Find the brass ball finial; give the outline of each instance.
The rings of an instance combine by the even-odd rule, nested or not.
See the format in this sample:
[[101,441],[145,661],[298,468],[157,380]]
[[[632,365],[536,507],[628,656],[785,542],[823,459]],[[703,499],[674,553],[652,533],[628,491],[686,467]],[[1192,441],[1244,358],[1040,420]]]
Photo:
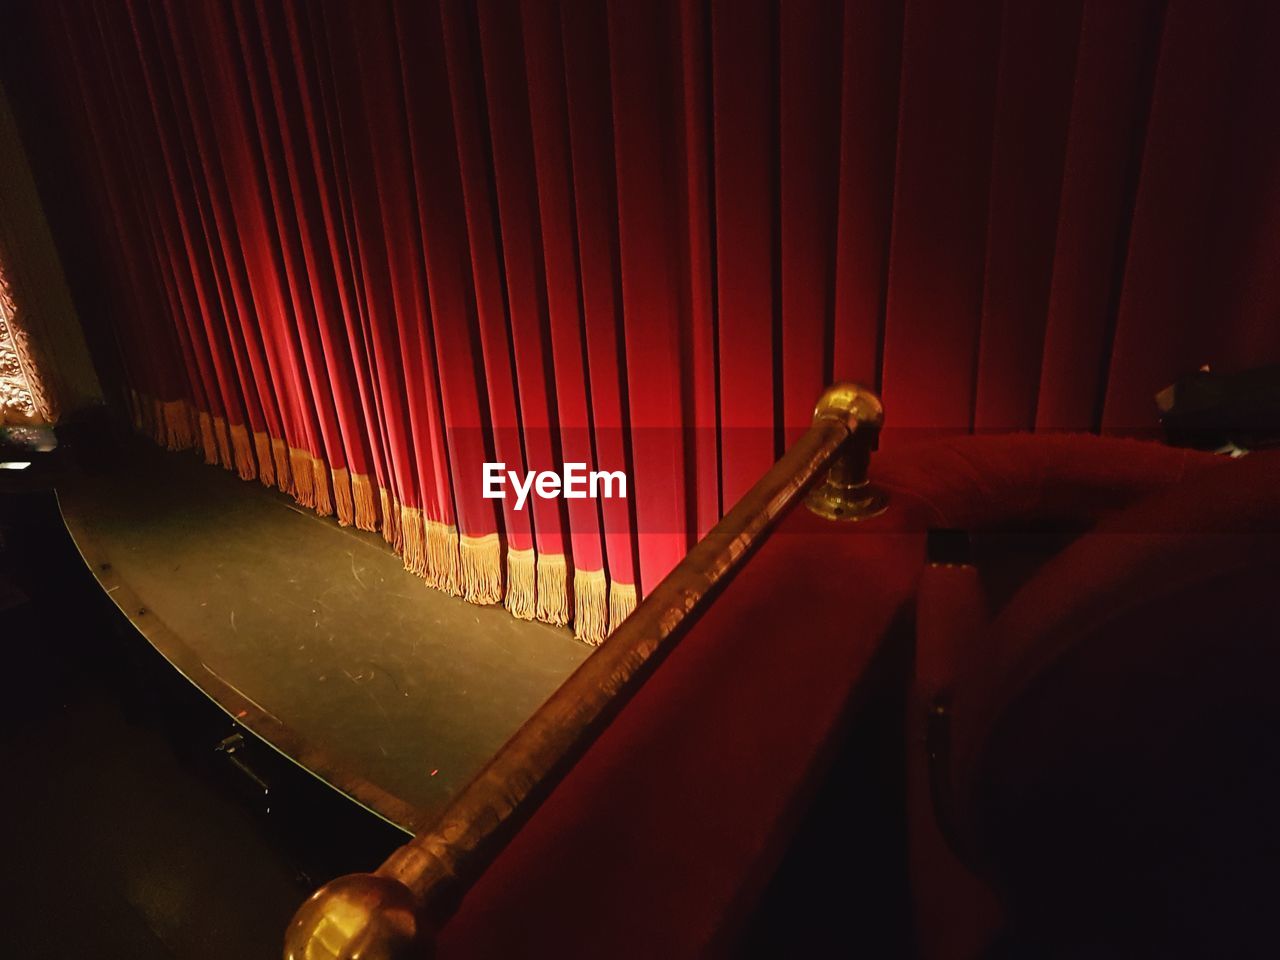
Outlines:
[[851,430],[863,426],[878,430],[884,423],[884,411],[880,400],[876,394],[858,384],[850,382],[840,382],[829,387],[820,397],[815,408],[814,421],[830,419],[842,422]]
[[297,911],[285,937],[284,960],[401,960],[431,956],[430,944],[417,919],[417,900],[409,889],[396,880],[373,874],[352,874],[335,879],[313,894]]
[[819,399],[815,409],[814,422],[835,421],[842,424],[849,433],[841,451],[832,462],[827,477],[810,492],[805,502],[810,511],[827,519],[842,521],[857,521],[876,516],[885,511],[888,501],[886,494],[868,482],[867,477],[871,453],[878,445],[879,432],[884,422],[884,409],[876,393],[854,383],[842,382],[829,387]]

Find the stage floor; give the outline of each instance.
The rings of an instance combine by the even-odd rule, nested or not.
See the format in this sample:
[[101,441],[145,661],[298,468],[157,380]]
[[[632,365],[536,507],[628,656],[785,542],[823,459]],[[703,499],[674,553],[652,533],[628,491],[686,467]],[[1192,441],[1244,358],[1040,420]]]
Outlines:
[[245,727],[331,785],[407,831],[428,822],[592,650],[564,629],[515,619],[499,606],[480,607],[438,592],[410,573],[378,535],[347,528],[299,507],[284,495],[183,454],[133,447],[114,472],[68,479],[58,485],[58,500],[69,531],[99,582],[135,626],[173,665]]

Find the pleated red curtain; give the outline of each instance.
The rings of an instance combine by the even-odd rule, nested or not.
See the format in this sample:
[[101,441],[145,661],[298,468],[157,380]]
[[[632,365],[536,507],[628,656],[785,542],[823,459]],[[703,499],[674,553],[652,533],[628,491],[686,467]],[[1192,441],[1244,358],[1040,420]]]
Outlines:
[[[857,379],[883,392],[893,443],[936,431],[1053,429],[1134,432],[1154,427],[1153,392],[1202,363],[1230,369],[1280,359],[1280,59],[1280,9],[1275,4],[1088,0],[1051,3],[925,0],[377,0],[357,3],[334,0],[57,0],[39,15],[94,206],[83,213],[113,279],[104,294],[141,429],[366,529],[380,529],[414,571],[439,588],[602,639],[806,426],[815,396],[832,380]],[[483,462],[522,472],[576,462],[629,475],[628,500],[483,499]]]

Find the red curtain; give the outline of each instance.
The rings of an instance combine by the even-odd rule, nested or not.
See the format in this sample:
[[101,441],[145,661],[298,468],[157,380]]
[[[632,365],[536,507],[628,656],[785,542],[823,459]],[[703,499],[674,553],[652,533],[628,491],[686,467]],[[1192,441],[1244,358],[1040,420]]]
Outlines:
[[[410,0],[405,1],[59,0],[39,10],[39,38],[65,82],[57,115],[71,126],[93,203],[82,216],[113,277],[102,297],[118,337],[138,425],[162,442],[277,486],[340,522],[382,531],[412,569],[440,588],[601,639],[804,428],[817,393],[832,380],[857,379],[883,392],[894,443],[920,432],[1026,429],[1140,431],[1154,427],[1153,392],[1201,364],[1233,369],[1280,358],[1280,59],[1280,13],[1275,4],[1088,0],[1044,4],[926,0]],[[484,500],[483,462],[523,472],[576,462],[629,475],[628,500]]]

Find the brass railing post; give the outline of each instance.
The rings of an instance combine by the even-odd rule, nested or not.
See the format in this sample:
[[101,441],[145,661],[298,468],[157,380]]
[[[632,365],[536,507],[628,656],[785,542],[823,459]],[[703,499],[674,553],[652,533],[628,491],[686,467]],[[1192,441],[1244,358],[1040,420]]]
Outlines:
[[450,804],[433,826],[393,853],[376,873],[341,876],[303,903],[286,934],[285,960],[397,960],[432,956],[435,931],[446,921],[460,898],[687,631],[698,613],[743,565],[776,524],[823,474],[826,479],[807,501],[811,510],[836,519],[862,519],[885,510],[885,496],[866,484],[867,467],[884,415],[876,395],[854,384],[836,384],[822,395],[811,427],[641,602],[619,627],[524,724]]
[[808,510],[828,519],[843,521],[862,520],[883,513],[887,506],[887,496],[867,481],[871,453],[876,449],[884,418],[882,403],[875,394],[855,384],[842,383],[829,388],[819,400],[814,413],[815,424],[823,420],[835,420],[846,425],[850,434],[849,439],[832,462],[825,479],[810,492],[805,501]]

